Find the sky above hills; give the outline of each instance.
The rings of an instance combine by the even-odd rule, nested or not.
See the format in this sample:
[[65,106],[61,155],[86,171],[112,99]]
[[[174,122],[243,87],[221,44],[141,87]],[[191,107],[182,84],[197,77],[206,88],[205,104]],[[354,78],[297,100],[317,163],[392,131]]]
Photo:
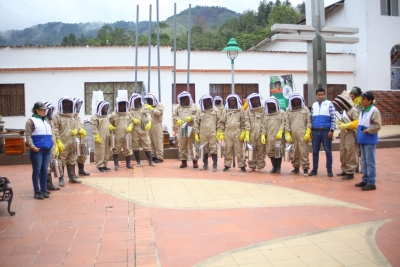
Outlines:
[[[136,21],[136,13],[137,5],[139,5],[139,21],[149,21],[149,5],[152,4],[152,20],[156,22],[156,0],[71,0],[0,0],[0,31],[9,30],[21,30],[39,24],[44,24],[50,22],[77,23],[94,22],[103,22],[110,23],[121,20],[128,21]],[[216,6],[225,7],[240,14],[246,10],[257,10],[260,0],[190,0],[159,0],[159,20],[163,21],[174,14],[174,3],[177,3],[177,14],[188,8],[190,3],[194,8],[196,5],[203,6]],[[292,5],[297,6],[302,0],[291,0]],[[337,2],[334,0],[325,0],[325,6]]]

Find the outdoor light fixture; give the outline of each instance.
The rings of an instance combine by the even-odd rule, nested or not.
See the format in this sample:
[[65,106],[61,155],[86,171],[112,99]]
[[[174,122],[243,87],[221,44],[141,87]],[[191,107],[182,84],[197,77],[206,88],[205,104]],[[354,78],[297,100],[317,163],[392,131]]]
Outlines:
[[227,45],[228,46],[221,51],[223,52],[227,51],[227,56],[231,61],[231,66],[232,84],[232,95],[234,92],[234,60],[238,55],[239,52],[243,52],[242,51],[239,47],[234,38],[231,38]]

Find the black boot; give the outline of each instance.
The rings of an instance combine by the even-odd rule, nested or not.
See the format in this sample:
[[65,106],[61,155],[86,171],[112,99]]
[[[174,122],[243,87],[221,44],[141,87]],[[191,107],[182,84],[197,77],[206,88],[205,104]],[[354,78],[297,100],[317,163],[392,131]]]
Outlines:
[[67,171],[69,179],[69,182],[72,183],[81,183],[81,180],[76,179],[75,176],[75,165],[67,165]]
[[61,189],[59,187],[55,187],[52,182],[52,178],[51,173],[49,173],[47,179],[47,189],[50,190],[57,190]]
[[135,151],[134,154],[136,159],[137,165],[137,167],[141,167],[140,158],[140,151]]
[[217,160],[218,162],[217,154],[212,154],[213,166],[213,172],[216,172],[217,170]]
[[145,151],[145,153],[148,159],[149,165],[154,167],[156,166],[152,159],[151,155],[151,151]]
[[203,159],[203,167],[199,169],[201,170],[199,171],[207,170],[208,168],[208,154],[204,154]]
[[281,168],[282,158],[275,158],[276,166],[276,173],[281,173]]
[[129,169],[133,169],[133,166],[130,164],[131,158],[132,157],[128,156],[126,158],[126,167]]
[[198,168],[198,164],[197,160],[193,160],[193,168]]
[[271,157],[270,160],[273,168],[271,169],[270,173],[275,173],[277,172],[276,159],[275,157]]
[[62,168],[62,172],[60,177],[59,178],[59,185],[60,187],[64,187],[65,186],[64,179],[65,167],[63,164]]
[[187,160],[183,160],[180,162],[182,162],[180,166],[180,168],[186,168],[187,166]]
[[80,163],[78,163],[78,171],[79,169],[78,174],[80,175],[89,176],[90,174],[91,173],[85,172],[84,168],[84,164]]
[[117,172],[119,169],[118,158],[118,154],[114,154],[113,157],[114,164],[114,168]]

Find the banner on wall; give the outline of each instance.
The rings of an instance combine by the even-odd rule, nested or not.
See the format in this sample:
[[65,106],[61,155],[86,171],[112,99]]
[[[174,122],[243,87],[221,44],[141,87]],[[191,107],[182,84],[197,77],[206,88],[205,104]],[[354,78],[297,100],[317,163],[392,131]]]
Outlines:
[[287,74],[289,75],[277,76],[270,76],[270,95],[276,97],[280,105],[281,108],[286,111],[286,109],[288,105],[288,100],[290,95],[293,91],[293,78],[291,74]]

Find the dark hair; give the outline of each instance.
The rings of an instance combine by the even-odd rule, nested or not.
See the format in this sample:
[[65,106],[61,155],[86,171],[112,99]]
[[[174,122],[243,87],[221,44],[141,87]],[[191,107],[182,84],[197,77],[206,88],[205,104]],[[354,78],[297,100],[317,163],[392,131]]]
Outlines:
[[354,95],[358,96],[362,95],[362,91],[361,88],[355,86],[353,87],[352,88],[350,92],[350,94],[354,94]]
[[326,94],[325,89],[321,88],[319,88],[316,90],[316,94],[318,94],[320,92],[324,92],[324,94]]
[[362,94],[362,98],[363,97],[367,98],[368,101],[373,101],[374,99],[374,93],[373,95],[372,91],[366,91],[366,92]]
[[275,86],[278,82],[281,86],[281,81],[277,81],[274,83]]

